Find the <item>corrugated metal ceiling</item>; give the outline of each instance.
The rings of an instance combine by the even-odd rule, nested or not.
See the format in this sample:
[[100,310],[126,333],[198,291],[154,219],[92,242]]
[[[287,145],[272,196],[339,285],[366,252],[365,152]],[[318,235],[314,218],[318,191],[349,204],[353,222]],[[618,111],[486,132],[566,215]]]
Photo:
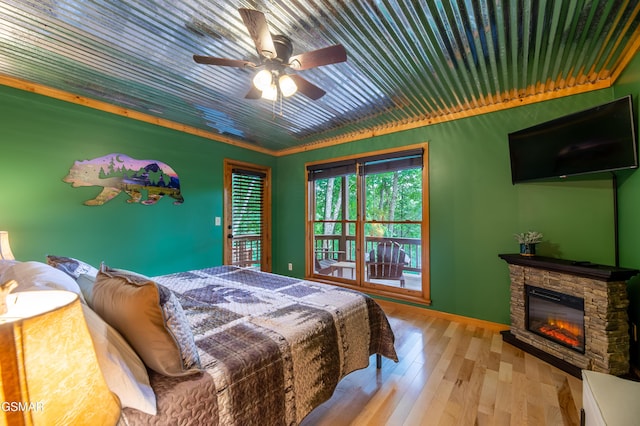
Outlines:
[[[341,141],[366,132],[387,132],[462,113],[469,115],[542,94],[548,97],[609,86],[639,46],[640,8],[638,1],[452,0],[343,1],[325,0],[252,1],[166,0],[112,1],[108,0],[0,0],[0,74],[161,118],[268,151],[285,152],[299,146],[331,140]],[[272,34],[283,34],[293,40],[293,55],[340,43],[347,49],[348,61],[296,72],[328,93],[316,102],[299,93],[280,102],[245,99],[254,70],[195,64],[191,55],[197,54],[258,62],[257,50],[237,10],[242,7],[264,12]]]

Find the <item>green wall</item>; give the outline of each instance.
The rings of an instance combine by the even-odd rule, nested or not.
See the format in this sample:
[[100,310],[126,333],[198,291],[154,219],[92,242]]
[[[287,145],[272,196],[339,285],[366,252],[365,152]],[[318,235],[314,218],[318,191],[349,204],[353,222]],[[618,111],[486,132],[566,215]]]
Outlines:
[[[539,248],[540,254],[608,264],[614,263],[612,191],[609,179],[574,180],[550,183],[511,184],[506,133],[596,105],[631,92],[637,98],[640,84],[635,77],[640,67],[635,61],[625,81],[616,88],[588,93],[283,157],[277,158],[7,87],[0,87],[0,229],[9,230],[15,255],[22,260],[43,260],[46,253],[75,256],[95,264],[102,262],[152,275],[221,264],[224,229],[214,226],[214,217],[223,215],[222,170],[223,158],[233,158],[273,167],[273,272],[304,276],[305,189],[304,163],[429,141],[431,260],[432,309],[503,323],[509,323],[509,282],[507,265],[496,255],[518,251],[512,233],[533,229],[545,233],[545,240]],[[178,171],[185,203],[175,207],[168,198],[153,206],[126,203],[124,194],[100,207],[89,207],[81,204],[99,193],[99,188],[74,188],[61,181],[74,161],[88,159],[115,152],[165,162]],[[635,195],[640,189],[640,175],[628,173],[621,185],[621,266],[640,267],[635,238],[640,203]],[[289,262],[293,263],[293,272],[286,270]]]
[[[619,176],[619,194],[620,256],[621,266],[640,269],[640,172],[627,172]],[[640,90],[640,55],[636,55],[633,61],[618,80],[615,86],[615,98],[631,93],[634,97],[634,107],[637,115],[640,110],[639,106]],[[630,303],[630,319],[635,325],[640,326],[640,277],[637,276],[630,281],[628,286]],[[637,341],[632,341],[632,360],[636,366],[640,366],[640,348]]]
[[612,90],[601,91],[555,100],[331,147],[278,158],[276,167],[278,171],[277,192],[287,196],[277,198],[275,224],[280,231],[276,239],[274,271],[284,274],[287,262],[294,263],[294,274],[301,276],[304,272],[304,163],[379,149],[429,142],[431,287],[432,309],[503,323],[509,323],[509,281],[507,264],[498,258],[498,253],[515,253],[518,249],[513,233],[536,229],[545,235],[545,240],[539,247],[539,254],[606,264],[614,264],[613,209],[613,192],[610,178],[511,185],[507,133],[612,100]]
[[[9,231],[13,252],[18,259],[44,261],[46,254],[74,256],[97,265],[102,261],[110,265],[153,275],[222,264],[223,228],[214,226],[214,217],[223,215],[223,158],[233,158],[273,167],[273,157],[73,104],[6,87],[0,85],[0,229]],[[75,161],[96,158],[111,153],[122,153],[134,158],[159,160],[171,166],[179,174],[184,203],[175,207],[167,196],[154,205],[128,204],[124,192],[102,206],[84,206],[83,202],[96,196],[101,190],[97,187],[74,188],[61,180]]]

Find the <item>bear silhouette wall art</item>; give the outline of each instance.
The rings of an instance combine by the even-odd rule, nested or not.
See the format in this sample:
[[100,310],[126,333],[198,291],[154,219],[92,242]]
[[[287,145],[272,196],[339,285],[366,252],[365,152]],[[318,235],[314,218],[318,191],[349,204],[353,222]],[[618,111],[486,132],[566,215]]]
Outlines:
[[[169,166],[162,162],[154,160],[138,160],[123,154],[113,153],[104,156],[83,161],[75,161],[68,174],[62,181],[70,184],[74,187],[93,186],[102,187],[102,191],[94,198],[84,202],[85,205],[92,206],[102,205],[115,197],[123,191],[129,195],[127,203],[140,203],[146,205],[152,205],[158,202],[165,195],[175,199],[174,205],[182,204],[184,199],[181,193],[179,178],[176,172]],[[146,199],[142,200],[144,191],[147,195]]]

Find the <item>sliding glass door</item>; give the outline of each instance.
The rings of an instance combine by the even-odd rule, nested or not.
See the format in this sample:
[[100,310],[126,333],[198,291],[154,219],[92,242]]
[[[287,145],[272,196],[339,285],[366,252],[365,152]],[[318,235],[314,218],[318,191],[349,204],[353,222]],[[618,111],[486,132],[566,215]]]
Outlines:
[[360,170],[363,177],[364,258],[366,269],[366,278],[370,283],[385,286],[405,288],[418,291],[422,289],[421,275],[422,271],[422,217],[423,210],[422,153],[393,158],[380,158],[364,161]]
[[313,186],[315,209],[312,229],[313,237],[313,251],[314,273],[327,276],[336,276],[353,282],[356,278],[356,255],[357,197],[357,180],[352,166],[342,172],[334,169],[326,173],[316,173],[313,179]]
[[366,287],[373,291],[397,293],[425,301],[429,297],[428,274],[428,218],[427,194],[426,144],[405,151],[370,153],[364,157],[344,158],[329,162],[308,164],[308,263],[307,272],[310,277],[356,287]]

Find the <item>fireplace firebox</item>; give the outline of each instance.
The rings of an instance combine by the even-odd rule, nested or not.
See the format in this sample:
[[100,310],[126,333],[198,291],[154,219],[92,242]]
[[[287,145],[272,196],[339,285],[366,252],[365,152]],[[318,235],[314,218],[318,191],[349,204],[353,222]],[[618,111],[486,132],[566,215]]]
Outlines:
[[529,285],[525,285],[525,321],[527,330],[561,345],[583,354],[585,353],[584,304],[584,299],[571,295]]

